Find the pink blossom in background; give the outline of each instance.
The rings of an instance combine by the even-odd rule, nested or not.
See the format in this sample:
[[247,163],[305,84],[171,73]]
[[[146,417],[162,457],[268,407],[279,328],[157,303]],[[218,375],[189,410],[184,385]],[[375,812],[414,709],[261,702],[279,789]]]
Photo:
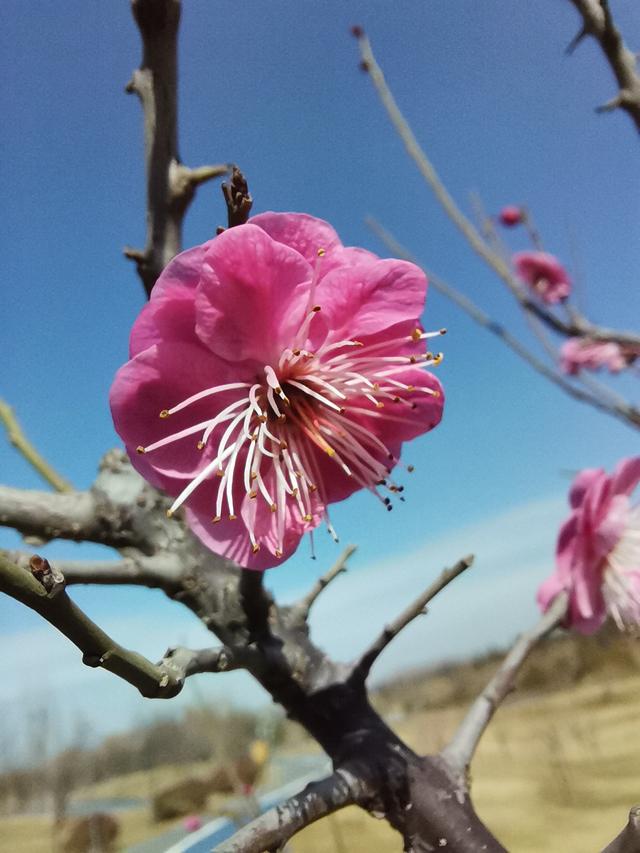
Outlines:
[[362,249],[344,247],[330,224],[305,214],[266,213],[176,257],[161,275],[131,332],[131,360],[118,371],[111,390],[112,418],[135,467],[149,482],[176,497],[169,513],[185,505],[187,523],[208,548],[247,567],[261,570],[279,563],[295,551],[303,534],[324,520],[333,536],[327,506],[365,487],[387,508],[401,489],[389,475],[399,461],[401,444],[435,427],[442,417],[443,396],[439,381],[425,369],[442,359],[426,351],[426,339],[441,333],[424,333],[419,323],[427,288],[426,276],[417,266],[401,260],[383,260]]
[[513,255],[513,261],[514,267],[520,279],[525,283],[545,302],[552,304],[557,303],[567,298],[571,291],[571,283],[569,275],[557,259],[549,253],[538,251],[524,251]]
[[521,223],[524,219],[523,210],[519,207],[511,205],[502,208],[499,214],[500,223],[504,226],[509,227],[513,227]]
[[623,459],[609,477],[603,469],[585,469],[573,481],[569,496],[572,512],[561,528],[557,544],[555,573],[543,583],[538,592],[538,601],[544,612],[563,589],[570,595],[567,625],[583,633],[592,633],[600,627],[609,613],[620,629],[640,627],[640,504],[632,505],[630,497],[640,480],[640,457]]
[[200,817],[196,815],[189,815],[184,818],[183,823],[183,827],[186,832],[194,832],[202,828],[203,823]]
[[581,369],[596,370],[604,367],[612,373],[618,373],[629,366],[629,361],[619,344],[612,342],[598,342],[584,338],[574,337],[565,342],[560,350],[560,365],[562,370],[569,375],[576,375]]

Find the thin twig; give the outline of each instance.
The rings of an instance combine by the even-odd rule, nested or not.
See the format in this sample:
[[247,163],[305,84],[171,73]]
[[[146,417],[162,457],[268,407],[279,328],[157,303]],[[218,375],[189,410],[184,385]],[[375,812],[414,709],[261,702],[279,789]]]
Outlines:
[[310,591],[302,598],[292,606],[296,618],[302,621],[307,620],[312,606],[320,595],[333,580],[341,574],[347,571],[347,562],[356,550],[356,545],[348,545],[333,566],[323,575],[318,579]]
[[26,460],[40,475],[45,480],[58,492],[72,492],[74,487],[47,462],[26,437],[16,418],[12,408],[0,398],[0,418],[6,429],[8,438],[10,442]]
[[577,387],[557,370],[550,367],[522,344],[519,339],[491,317],[472,301],[438,276],[420,264],[416,257],[376,220],[368,216],[365,221],[368,226],[396,256],[405,259],[422,267],[427,275],[432,286],[459,307],[475,321],[501,340],[513,351],[539,373],[551,381],[572,397],[582,402],[586,403],[635,427],[640,429],[640,410],[625,401],[616,401],[608,402],[600,397]]
[[505,698],[513,689],[517,675],[528,656],[538,643],[564,620],[567,611],[568,599],[566,593],[561,593],[555,600],[533,629],[519,637],[490,681],[472,705],[448,746],[443,750],[442,755],[456,773],[464,775],[467,771],[479,741],[490,722],[496,710]]
[[[0,591],[8,595],[38,613],[79,648],[83,654],[83,662],[90,667],[100,667],[111,672],[134,686],[147,698],[170,698],[178,694],[183,686],[185,674],[169,660],[156,665],[137,653],[126,649],[118,644],[91,620],[69,597],[63,588],[63,578],[61,574],[53,574],[47,562],[39,558],[32,559],[32,570],[28,571],[13,563],[0,552]],[[48,585],[37,579],[36,574],[55,578],[55,584]]]
[[610,329],[594,325],[576,311],[572,322],[566,323],[544,305],[529,297],[524,286],[513,273],[508,263],[488,245],[473,224],[460,209],[448,191],[398,106],[393,95],[375,58],[368,37],[358,29],[358,42],[362,61],[361,66],[368,72],[380,99],[408,153],[450,219],[462,233],[471,247],[500,278],[523,308],[536,314],[554,330],[567,336],[583,336],[600,341],[610,341],[632,346],[640,346],[640,334]]
[[426,605],[445,587],[473,564],[474,555],[468,555],[457,562],[453,567],[443,570],[438,578],[392,622],[387,625],[376,639],[353,666],[352,677],[355,682],[364,682],[368,675],[374,662],[382,652],[402,630],[416,618],[426,612]]
[[[182,579],[183,567],[176,554],[162,553],[149,557],[136,551],[135,556],[128,556],[121,560],[90,561],[82,560],[56,560],[56,567],[63,573],[67,586],[81,584],[110,585],[137,585],[152,588],[161,588],[170,594],[173,587],[177,590]],[[4,556],[23,568],[28,566],[31,556],[28,552],[16,551],[6,551]]]
[[300,793],[290,798],[280,805],[266,812],[244,827],[228,840],[223,842],[215,848],[215,853],[258,853],[281,850],[289,839],[298,832],[314,822],[347,806],[361,802],[371,795],[367,785],[345,768],[337,770],[329,777],[320,781],[311,783]]
[[637,59],[633,52],[627,47],[613,19],[608,0],[570,0],[582,17],[582,27],[567,49],[570,54],[585,37],[590,36],[598,43],[614,74],[620,90],[604,107],[597,108],[600,112],[618,108],[627,112],[640,132],[640,76],[638,72]]

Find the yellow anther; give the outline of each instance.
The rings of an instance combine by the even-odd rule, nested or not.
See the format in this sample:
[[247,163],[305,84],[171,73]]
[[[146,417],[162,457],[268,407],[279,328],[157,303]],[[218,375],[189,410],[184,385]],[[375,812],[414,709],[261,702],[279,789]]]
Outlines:
[[258,543],[254,543],[252,546],[252,553],[256,554],[260,549],[260,544]]
[[411,333],[411,337],[414,342],[418,342],[421,338],[422,334],[421,329],[417,328]]
[[256,479],[257,479],[257,473],[253,471],[250,474],[250,480],[253,481]]
[[444,354],[440,352],[434,358],[434,366],[440,364],[444,358]]
[[360,347],[364,346],[363,342],[362,342],[358,340],[354,340],[350,342],[354,345]]
[[411,356],[409,359],[409,363],[411,364],[415,364],[417,361],[416,357],[415,356]]
[[145,453],[145,449],[143,446],[139,446],[136,448],[136,452],[141,455]]
[[252,500],[257,498],[257,492],[253,490],[252,490],[248,492],[248,495],[249,499],[253,499]]
[[384,408],[384,403],[380,401],[376,401],[376,408],[379,409]]
[[317,251],[317,253],[318,257],[322,257],[326,254],[326,250],[323,248],[319,248]]
[[279,446],[281,450],[284,450],[288,449],[288,445],[286,441],[285,440],[281,440],[279,444]]
[[216,476],[219,476],[217,477],[222,478],[224,475],[224,470],[220,468],[216,470]]
[[274,503],[270,505],[270,510],[273,514],[274,513],[277,511],[277,505]]
[[410,385],[407,386],[407,391],[409,392],[413,392],[416,390],[415,387],[416,386]]
[[286,422],[286,415],[282,413],[277,417],[277,421],[280,423],[282,423]]
[[230,514],[228,517],[229,520],[232,521],[237,519],[237,516],[234,514]]
[[307,522],[311,522],[312,520],[312,516],[311,514],[307,514],[303,516],[303,521]]
[[205,446],[204,442],[200,441],[198,441],[197,444],[197,448],[198,450],[202,450]]
[[262,423],[266,423],[267,421],[267,417],[264,415],[259,415],[258,418],[259,422]]
[[166,516],[167,518],[171,518],[173,516],[173,512],[171,509],[167,509],[166,512]]
[[297,349],[292,350],[293,355],[297,357],[298,356],[301,354],[301,350],[296,348]]
[[296,498],[299,496],[299,490],[296,488],[295,487],[292,491],[292,495],[295,499]]
[[215,516],[212,518],[212,522],[214,523],[218,523],[221,521],[221,517],[219,516]]
[[310,492],[316,492],[317,490],[317,486],[314,484],[310,483],[308,487]]
[[335,450],[329,446],[326,447],[328,448],[325,448],[327,454],[331,457],[335,456]]
[[163,419],[169,417],[170,413],[169,410],[165,409],[164,409],[159,413],[159,417]]
[[277,558],[281,558],[283,556],[283,552],[279,549],[276,549],[275,551],[275,555]]
[[319,305],[314,305],[311,310],[313,313],[317,313],[321,311],[321,306]]

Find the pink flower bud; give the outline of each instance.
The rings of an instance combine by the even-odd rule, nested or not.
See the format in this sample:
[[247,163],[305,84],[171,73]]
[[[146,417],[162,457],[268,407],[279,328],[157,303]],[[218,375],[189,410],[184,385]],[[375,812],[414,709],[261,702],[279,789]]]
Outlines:
[[504,206],[499,214],[499,219],[502,225],[509,227],[513,227],[523,222],[523,213],[522,209],[516,206]]

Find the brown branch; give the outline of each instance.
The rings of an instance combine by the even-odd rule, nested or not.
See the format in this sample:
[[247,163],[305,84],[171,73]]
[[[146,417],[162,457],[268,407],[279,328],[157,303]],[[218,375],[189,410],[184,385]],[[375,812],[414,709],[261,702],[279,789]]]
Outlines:
[[58,492],[69,492],[73,490],[72,485],[53,468],[36,449],[32,443],[27,439],[16,418],[12,408],[0,398],[0,418],[6,429],[8,438],[10,442],[26,460],[40,475],[45,480]]
[[497,275],[524,309],[535,314],[557,332],[569,337],[582,336],[599,341],[610,341],[629,346],[640,346],[640,337],[637,333],[610,329],[593,324],[574,310],[571,321],[565,322],[545,306],[529,296],[524,286],[514,274],[506,260],[491,247],[457,205],[447,189],[398,106],[393,95],[375,58],[368,37],[358,29],[357,36],[363,68],[367,71],[397,133],[425,181],[431,189],[447,215],[461,232],[471,247]]
[[307,620],[312,606],[320,595],[333,580],[341,574],[347,571],[347,562],[356,550],[356,545],[348,545],[333,566],[323,575],[318,579],[310,591],[301,599],[293,605],[291,609],[295,619],[302,622]]
[[215,848],[215,853],[261,853],[281,850],[289,839],[302,829],[316,821],[349,805],[360,803],[371,797],[371,792],[366,784],[346,769],[338,769],[330,776],[320,781],[311,783],[300,793],[292,797],[280,805],[268,811],[241,829],[231,838],[223,842]]
[[640,806],[634,806],[630,811],[628,822],[621,832],[601,853],[637,853],[640,849]]
[[141,102],[144,116],[144,137],[147,195],[147,234],[145,250],[128,248],[124,250],[125,256],[135,261],[147,295],[167,263],[181,250],[183,220],[198,185],[228,172],[228,165],[205,166],[190,170],[181,163],[178,150],[177,109],[177,40],[181,9],[180,0],[131,0],[132,11],[142,39],[143,55],[140,68],[134,71],[131,81],[127,84],[126,91],[138,95]]
[[597,42],[609,64],[619,86],[619,91],[609,102],[597,110],[601,112],[620,108],[628,113],[637,128],[640,132],[640,77],[638,73],[636,56],[626,45],[613,19],[608,0],[570,0],[582,18],[582,27],[567,49],[570,54],[585,37],[590,36]]
[[426,605],[445,587],[473,564],[474,555],[468,555],[457,562],[453,567],[443,570],[437,579],[391,623],[385,627],[377,638],[354,665],[352,677],[354,681],[361,683],[365,681],[374,662],[399,633],[417,617],[426,613]]
[[78,647],[83,654],[82,662],[91,667],[100,667],[116,675],[136,687],[143,696],[150,698],[171,698],[179,693],[184,683],[185,674],[169,659],[156,665],[137,653],[126,649],[118,644],[93,622],[68,596],[64,589],[63,576],[52,569],[46,561],[36,557],[31,560],[31,572],[17,566],[0,553],[0,590],[39,614]]
[[561,593],[553,602],[550,608],[542,617],[534,628],[519,637],[492,678],[472,705],[448,746],[443,750],[442,755],[446,761],[461,777],[465,776],[480,739],[490,722],[496,710],[505,698],[513,689],[517,675],[528,656],[541,640],[562,623],[567,613],[568,599],[566,593]]
[[603,412],[615,417],[636,428],[640,428],[640,411],[633,405],[620,398],[607,400],[599,394],[594,394],[578,387],[556,369],[552,368],[522,344],[519,339],[491,317],[471,300],[441,278],[420,264],[416,257],[376,220],[368,216],[365,221],[368,226],[396,256],[412,262],[423,268],[432,286],[461,309],[476,322],[498,338],[536,371],[559,387],[566,393],[578,401],[586,403]]

